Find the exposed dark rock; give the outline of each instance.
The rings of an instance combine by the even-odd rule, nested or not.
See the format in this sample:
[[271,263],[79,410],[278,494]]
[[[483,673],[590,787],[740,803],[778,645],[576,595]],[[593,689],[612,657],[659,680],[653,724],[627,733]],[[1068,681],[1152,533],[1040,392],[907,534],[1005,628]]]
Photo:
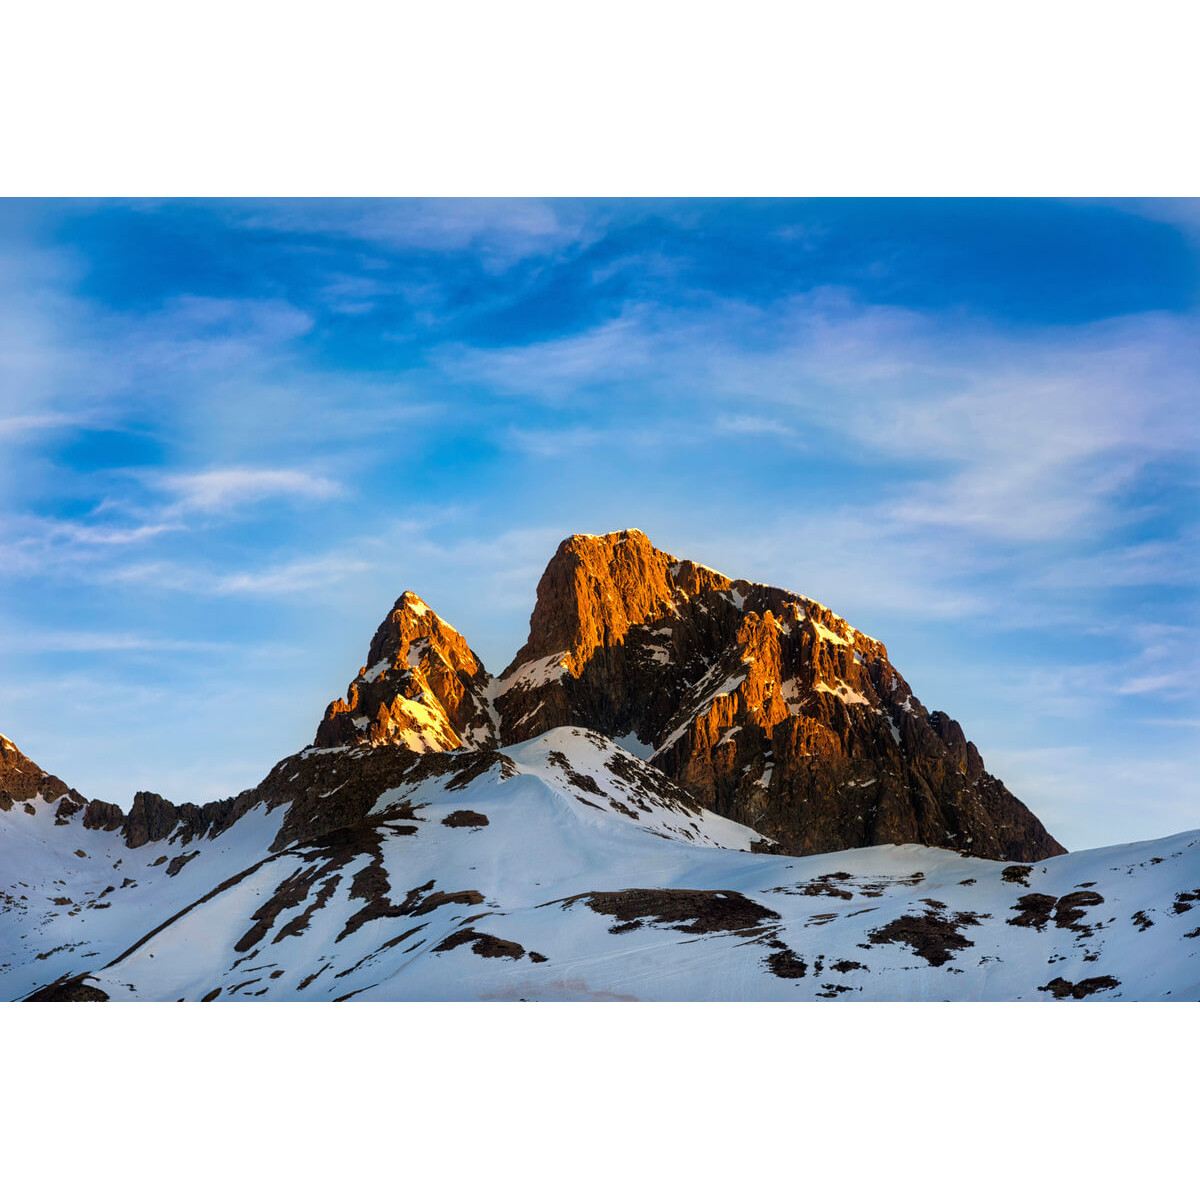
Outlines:
[[390,950],[426,928],[426,923],[407,928],[396,936],[386,941],[375,950],[365,955],[350,967],[337,972],[335,978],[342,978],[354,972],[367,963]]
[[1079,923],[1085,908],[1102,904],[1105,900],[1099,893],[1082,889],[1064,896],[1058,900],[1054,916],[1055,924],[1060,928],[1067,928],[1082,932],[1086,931],[1087,927]]
[[502,774],[511,761],[494,749],[448,753],[422,753],[397,744],[326,750],[306,750],[279,762],[258,786],[243,795],[248,806],[263,802],[269,811],[285,804],[287,813],[271,849],[308,841],[363,820],[383,793],[439,776],[451,783],[468,773],[478,776],[497,766]]
[[487,826],[489,822],[486,815],[469,810],[456,810],[444,818],[442,824],[451,828],[472,827],[480,827]]
[[523,947],[516,943],[471,929],[465,929],[453,933],[432,949],[432,953],[443,953],[462,945],[471,944],[473,952],[482,957],[505,957],[518,960],[524,956],[525,952]]
[[8,739],[0,734],[0,811],[10,811],[14,804],[31,801],[40,796],[45,803],[55,802],[68,796],[75,805],[83,806],[87,804],[86,799],[57,776],[43,771],[38,765],[28,758]]
[[84,974],[63,978],[40,989],[27,997],[27,1002],[104,1002],[111,998],[100,988],[83,982],[92,976]]
[[131,849],[136,849],[152,841],[158,841],[167,837],[177,822],[175,806],[156,793],[140,791],[135,794],[132,806],[125,824],[125,845]]
[[1056,926],[1061,929],[1070,929],[1083,934],[1089,933],[1089,927],[1079,922],[1086,908],[1102,904],[1105,900],[1098,892],[1081,890],[1066,895],[1060,898],[1040,893],[1029,893],[1020,897],[1013,909],[1018,915],[1007,920],[1009,925],[1031,927],[1041,931],[1052,918]]
[[1057,898],[1050,895],[1039,893],[1031,893],[1020,897],[1013,909],[1019,915],[1008,919],[1007,924],[1034,928],[1040,931],[1044,929],[1051,917]]
[[[189,803],[175,805],[156,793],[142,791],[135,794],[133,804],[122,826],[127,846],[132,849],[165,839],[185,845],[203,834],[213,838],[228,828],[258,801],[253,792],[243,792],[239,796],[200,805]],[[106,823],[94,827],[113,828],[112,806],[106,805],[103,811],[97,809],[96,820],[105,819]]]
[[1057,1000],[1069,998],[1080,999],[1100,991],[1110,990],[1119,986],[1121,981],[1109,975],[1104,975],[1083,980],[1077,983],[1072,983],[1061,977],[1057,977],[1046,985],[1041,986],[1037,990],[1051,992]]
[[949,961],[955,951],[971,947],[975,944],[958,932],[962,927],[980,924],[977,913],[961,912],[948,916],[932,911],[921,915],[905,915],[868,934],[869,941],[874,944],[901,942],[910,946],[914,953],[924,958],[933,966],[939,966]]
[[166,873],[167,876],[176,876],[182,868],[199,854],[198,850],[193,852],[177,856],[172,859],[167,866]]
[[730,579],[697,564],[663,554],[636,529],[599,537],[572,536],[561,544],[540,581],[528,641],[499,679],[497,702],[503,743],[517,742],[560,725],[583,725],[615,738],[631,733],[656,749],[651,763],[679,782],[699,803],[758,831],[785,853],[809,854],[873,844],[914,842],[947,847],[978,856],[1032,862],[1064,851],[1033,815],[992,776],[956,721],[941,712],[928,713],[888,661],[885,647],[810,599],[773,587]]
[[[708,891],[685,889],[628,889],[623,891],[582,893],[556,902],[565,908],[582,899],[592,911],[616,917],[625,928],[635,928],[645,919],[665,924],[681,932],[700,933],[749,930],[761,926],[766,920],[779,920],[779,914],[735,891]],[[612,931],[623,930],[619,924]]]
[[87,802],[76,793],[61,796],[55,814],[55,824],[59,826],[69,824],[71,819],[86,808]]
[[333,966],[333,962],[327,962],[316,971],[305,977],[297,986],[297,990],[304,990],[322,974]]
[[806,962],[795,954],[790,948],[785,948],[770,955],[766,960],[766,965],[776,975],[782,978],[798,979],[806,976],[808,969]]
[[382,918],[408,916],[415,917],[424,916],[447,904],[474,906],[483,905],[484,897],[476,890],[466,890],[450,893],[434,891],[435,881],[431,880],[422,886],[409,890],[404,899],[396,904],[389,899],[388,881],[381,857],[355,875],[350,897],[367,899],[368,903],[350,918],[337,940],[348,936],[368,921]]

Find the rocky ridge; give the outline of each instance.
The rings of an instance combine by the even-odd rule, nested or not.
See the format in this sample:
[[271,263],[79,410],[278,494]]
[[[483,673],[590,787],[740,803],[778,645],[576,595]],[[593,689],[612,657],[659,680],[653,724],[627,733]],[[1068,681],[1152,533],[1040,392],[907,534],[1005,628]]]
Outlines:
[[61,779],[45,771],[25,755],[7,738],[0,734],[0,811],[9,812],[15,804],[28,805],[35,801],[49,801],[67,798],[84,803],[84,798]]
[[38,806],[54,806],[54,824],[59,826],[70,825],[78,815],[83,830],[120,833],[126,848],[135,849],[160,840],[185,844],[200,836],[214,837],[228,828],[258,801],[258,789],[249,789],[238,796],[199,805],[189,803],[175,804],[154,792],[137,791],[127,815],[119,805],[94,799],[90,800],[56,776],[45,771],[26,756],[8,739],[0,734],[0,812],[10,812],[17,808],[28,816],[38,816]]
[[[888,659],[886,648],[817,602],[783,589],[731,578],[660,551],[637,529],[599,537],[580,535],[564,540],[541,576],[527,642],[499,678],[492,677],[461,635],[410,591],[402,594],[373,637],[364,664],[342,698],[328,705],[311,749],[283,761],[255,789],[203,805],[175,805],[153,792],[138,792],[130,810],[86,798],[27,759],[7,740],[0,741],[0,810],[53,799],[60,824],[81,811],[84,828],[120,831],[129,847],[215,836],[261,800],[295,810],[286,827],[296,839],[361,817],[382,789],[424,756],[450,775],[465,768],[446,756],[471,752],[487,755],[566,725],[587,728],[636,748],[664,791],[677,786],[704,808],[756,831],[762,848],[798,856],[880,844],[926,844],[995,859],[1031,862],[1064,852],[1033,814],[987,771],[976,747],[947,713],[926,710]],[[356,750],[334,792],[304,782],[328,776],[330,764],[307,761],[311,753]]]
[[597,537],[575,536],[562,542],[539,583],[528,641],[499,679],[497,700],[503,744],[532,736],[559,724],[584,724],[616,739],[630,735],[647,748],[649,760],[712,810],[757,830],[786,854],[810,854],[875,844],[910,842],[955,849],[983,857],[1033,861],[1065,852],[1031,812],[985,769],[979,751],[947,713],[926,710],[888,659],[886,648],[814,600],[782,589],[729,577],[660,551],[637,529]]
[[491,677],[464,640],[410,592],[405,592],[374,636],[366,664],[346,694],[331,704],[317,732],[317,747],[393,744],[428,752],[515,744],[561,726],[580,725],[617,739],[634,739],[650,762],[710,810],[753,828],[783,853],[811,854],[876,844],[921,843],[992,858],[1033,861],[1065,852],[1031,812],[985,769],[981,755],[952,717],[924,707],[888,659],[886,647],[807,596],[727,576],[656,549],[643,532],[631,529],[598,537],[579,534],[562,542],[540,579],[527,642],[497,679]]

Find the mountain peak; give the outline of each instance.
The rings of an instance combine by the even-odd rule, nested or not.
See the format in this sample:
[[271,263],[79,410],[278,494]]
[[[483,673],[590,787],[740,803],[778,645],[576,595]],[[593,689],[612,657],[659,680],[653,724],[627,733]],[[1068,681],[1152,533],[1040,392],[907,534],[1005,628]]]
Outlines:
[[756,829],[791,853],[814,853],[882,842],[915,842],[1028,861],[1063,851],[1032,814],[986,771],[976,748],[946,714],[926,711],[888,659],[886,647],[813,599],[784,589],[728,576],[661,551],[638,529],[598,536],[578,535],[562,541],[540,580],[527,642],[498,680],[495,699],[502,744],[516,743],[562,725],[579,725],[644,746],[650,761],[712,810]]
[[580,669],[598,647],[619,643],[631,627],[652,621],[673,610],[675,593],[705,586],[713,590],[728,586],[731,581],[693,563],[683,562],[655,548],[644,533],[634,528],[602,535],[575,535],[562,541],[540,580],[527,643],[500,678],[506,681],[517,669],[550,653],[569,652]]
[[335,699],[327,708],[316,735],[316,747],[363,744],[398,744],[423,752],[485,747],[496,743],[493,715],[487,697],[490,677],[461,634],[411,591],[403,592],[372,638],[365,664],[348,687],[345,700]]

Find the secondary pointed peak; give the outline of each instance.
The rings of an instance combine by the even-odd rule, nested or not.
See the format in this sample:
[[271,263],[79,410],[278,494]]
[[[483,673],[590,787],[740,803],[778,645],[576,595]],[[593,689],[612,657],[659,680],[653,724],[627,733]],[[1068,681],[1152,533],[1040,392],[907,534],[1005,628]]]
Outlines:
[[417,593],[411,590],[406,590],[400,596],[393,607],[395,609],[411,609],[416,615],[421,616],[428,612],[433,611],[423,601]]
[[371,640],[366,662],[348,688],[345,699],[334,700],[327,708],[314,741],[318,747],[363,744],[398,744],[423,752],[495,745],[496,738],[488,693],[490,678],[478,657],[454,627],[440,618],[414,591],[403,591]]

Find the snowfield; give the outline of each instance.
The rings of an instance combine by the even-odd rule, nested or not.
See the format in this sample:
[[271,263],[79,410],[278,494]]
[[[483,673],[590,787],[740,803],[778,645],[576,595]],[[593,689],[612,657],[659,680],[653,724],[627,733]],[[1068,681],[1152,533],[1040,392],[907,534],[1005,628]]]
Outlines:
[[0,815],[0,997],[20,1000],[41,989],[111,1000],[1200,1000],[1200,830],[1150,842],[1073,853],[1030,866],[983,860],[922,846],[880,846],[800,859],[750,851],[766,847],[755,832],[704,810],[642,759],[588,729],[560,728],[498,753],[442,755],[446,768],[380,792],[365,817],[317,838],[273,851],[288,805],[259,803],[218,837],[126,847],[120,833],[85,830],[79,815],[56,825],[55,805],[41,800]]

